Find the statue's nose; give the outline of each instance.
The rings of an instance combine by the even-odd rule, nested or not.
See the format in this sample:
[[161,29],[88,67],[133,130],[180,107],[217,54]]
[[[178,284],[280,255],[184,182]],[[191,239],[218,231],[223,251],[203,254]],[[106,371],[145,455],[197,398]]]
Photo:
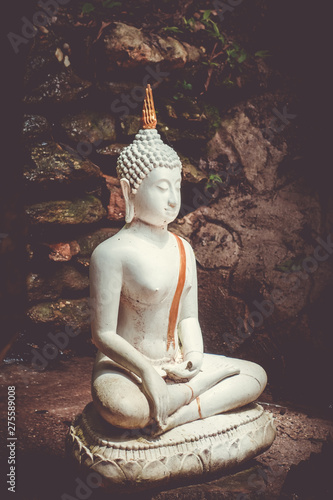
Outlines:
[[174,200],[170,201],[170,199],[168,203],[170,207],[174,208],[176,205],[176,201],[172,201]]

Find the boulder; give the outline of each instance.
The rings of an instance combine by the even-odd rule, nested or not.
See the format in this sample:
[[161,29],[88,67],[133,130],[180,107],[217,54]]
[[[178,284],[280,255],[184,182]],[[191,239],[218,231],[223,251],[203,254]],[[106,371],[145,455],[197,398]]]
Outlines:
[[53,103],[51,104],[66,103],[74,101],[87,95],[92,83],[80,78],[75,72],[72,67],[70,57],[70,48],[65,40],[55,34],[54,30],[47,30],[47,32],[37,32],[34,37],[34,41],[27,56],[24,79],[25,89],[24,103],[31,105]]
[[46,117],[40,115],[30,114],[26,114],[23,118],[22,135],[25,142],[29,144],[30,143],[47,139],[50,139],[51,133],[51,127]]
[[70,68],[68,68],[56,74],[46,74],[42,82],[38,83],[34,88],[28,89],[23,100],[25,104],[33,105],[50,103],[54,104],[63,103],[68,103],[87,96],[88,92],[92,85],[90,81],[83,80],[76,75]]
[[47,328],[55,332],[62,330],[63,331],[68,326],[75,330],[79,330],[81,332],[89,332],[90,328],[91,311],[88,298],[83,298],[81,299],[59,299],[51,302],[42,302],[32,306],[28,309],[27,314],[30,324],[38,329]]
[[[222,166],[228,164],[239,164],[242,168],[243,174],[250,185],[258,191],[268,191],[280,187],[285,181],[279,170],[279,166],[289,153],[285,136],[288,129],[293,128],[292,121],[297,116],[292,114],[292,104],[287,106],[288,97],[280,93],[268,93],[258,97],[251,99],[228,110],[221,121],[221,125],[207,145],[207,154],[209,160],[222,162]],[[284,110],[288,112],[293,118],[283,119]]]
[[75,240],[70,242],[50,243],[45,245],[49,247],[50,252],[48,256],[50,260],[57,262],[66,262],[72,259],[72,257],[78,254],[80,250],[79,244]]
[[93,111],[87,111],[87,110],[79,113],[65,116],[61,121],[61,125],[69,139],[77,143],[84,142],[100,144],[103,141],[115,142],[116,138],[115,118],[111,115],[107,113],[101,113]]
[[99,168],[88,159],[83,159],[74,151],[65,149],[59,144],[53,141],[40,143],[33,145],[30,150],[30,161],[24,167],[24,177],[27,186],[32,187],[37,186],[41,191],[50,188],[56,185],[66,186],[76,184],[90,187],[101,183],[101,172]]
[[65,200],[47,201],[27,206],[25,210],[27,217],[29,223],[34,226],[40,224],[52,225],[57,224],[61,225],[88,224],[97,222],[105,216],[105,211],[100,200],[93,196],[86,196],[85,198],[70,200]]
[[80,272],[74,267],[70,265],[61,264],[56,266],[52,266],[46,270],[38,272],[31,272],[27,277],[27,294],[29,302],[48,301],[58,299],[61,297],[77,296],[79,294],[89,294],[89,279],[87,275]]
[[145,34],[141,29],[119,22],[115,22],[104,30],[103,38],[102,38],[104,57],[107,61],[107,70],[111,71],[120,68],[133,68],[142,67],[148,64],[156,64],[161,63],[171,69],[182,68],[188,63],[198,61],[202,54],[200,49],[182,43],[178,40],[170,36],[164,37],[151,34]]
[[[202,206],[173,225],[172,229],[190,242],[194,249],[198,264],[199,286],[199,310],[205,338],[207,343],[214,345],[214,352],[223,352],[231,354],[250,337],[257,339],[263,335],[272,351],[272,339],[281,337],[281,327],[284,331],[283,337],[292,336],[294,331],[299,328],[311,330],[311,322],[304,324],[302,313],[309,305],[309,300],[315,292],[317,298],[323,286],[320,269],[322,265],[326,268],[326,263],[312,262],[319,228],[321,223],[321,206],[311,190],[305,183],[300,180],[275,191],[258,194],[244,194],[236,187],[231,187],[227,196],[208,206]],[[304,240],[305,226],[312,236]],[[271,332],[269,340],[265,335],[267,328]]]

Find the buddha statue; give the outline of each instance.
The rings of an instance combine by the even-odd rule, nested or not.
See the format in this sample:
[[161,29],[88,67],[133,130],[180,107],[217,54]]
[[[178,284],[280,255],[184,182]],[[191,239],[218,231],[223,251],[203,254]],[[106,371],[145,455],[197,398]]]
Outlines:
[[109,424],[127,429],[151,427],[155,435],[185,423],[237,408],[255,400],[266,387],[266,375],[263,369],[252,362],[203,353],[203,340],[198,318],[196,260],[189,242],[168,231],[168,224],[175,220],[180,209],[181,163],[175,150],[163,143],[156,129],[156,121],[151,88],[147,88],[142,117],[142,127],[132,144],[122,150],[117,165],[117,170],[126,204],[126,224],[118,233],[98,246],[92,255],[90,271],[91,297],[95,310],[92,326],[93,341],[99,350],[93,371],[92,394],[96,410]]
[[126,205],[126,224],[117,234],[102,243],[93,251],[90,266],[92,317],[92,339],[98,350],[92,374],[92,400],[74,421],[67,436],[67,453],[86,470],[99,473],[104,487],[111,490],[132,491],[190,478],[197,480],[238,465],[268,448],[275,438],[275,431],[270,414],[257,404],[250,404],[263,392],[267,380],[265,371],[256,363],[203,352],[203,340],[198,318],[197,280],[195,255],[189,243],[184,239],[168,231],[168,224],[175,220],[180,209],[181,163],[175,150],[163,143],[156,129],[157,123],[151,89],[148,85],[142,113],[142,127],[131,144],[123,149],[117,162],[117,171]]

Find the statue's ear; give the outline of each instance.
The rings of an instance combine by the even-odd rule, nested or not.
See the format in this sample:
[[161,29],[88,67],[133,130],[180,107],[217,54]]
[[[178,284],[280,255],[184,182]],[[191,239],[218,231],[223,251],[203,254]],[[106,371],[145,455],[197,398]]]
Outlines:
[[128,180],[125,178],[120,179],[120,183],[122,190],[123,196],[125,200],[126,211],[125,218],[126,223],[130,223],[133,219],[134,215],[134,210],[133,195],[131,192],[130,184]]

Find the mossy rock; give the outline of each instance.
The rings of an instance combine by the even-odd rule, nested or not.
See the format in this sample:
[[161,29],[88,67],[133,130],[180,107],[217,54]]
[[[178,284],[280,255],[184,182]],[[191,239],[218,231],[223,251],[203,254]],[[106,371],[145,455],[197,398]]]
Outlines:
[[196,141],[199,140],[206,141],[211,139],[220,125],[220,116],[217,108],[205,103],[199,103],[189,98],[184,98],[177,101],[170,100],[165,102],[163,106],[161,116],[158,117],[158,128],[170,142],[176,142],[186,140]]
[[74,330],[79,329],[86,332],[90,329],[91,310],[88,298],[83,298],[81,299],[60,299],[55,301],[39,303],[29,308],[27,312],[27,316],[31,323],[37,327],[47,326],[49,328],[55,331],[63,330],[64,328],[69,326]]
[[196,184],[208,178],[207,177],[207,176],[193,165],[188,157],[184,156],[181,154],[179,154],[182,164],[183,168],[182,171],[183,177],[183,181],[186,183],[192,183]]
[[87,96],[92,84],[91,82],[80,79],[72,70],[67,70],[53,75],[47,74],[42,82],[28,92],[23,99],[25,104],[34,105],[48,103],[56,104],[61,103],[68,103]]
[[61,120],[61,126],[65,131],[68,138],[73,141],[78,142],[100,143],[103,141],[115,142],[116,138],[115,118],[111,115],[107,113],[103,113],[85,110],[77,114],[72,115],[68,115]]
[[65,149],[58,144],[52,141],[52,142],[34,144],[30,150],[30,162],[25,165],[23,174],[25,180],[28,185],[37,185],[44,189],[61,183],[64,185],[79,183],[83,182],[90,185],[92,181],[102,180],[101,175],[101,170],[88,159],[83,159],[78,155]]
[[71,265],[65,264],[59,265],[51,265],[45,270],[35,273],[30,273],[27,277],[27,293],[29,301],[34,302],[44,300],[53,300],[71,295],[75,295],[84,293],[88,294],[89,286],[89,279],[87,275],[81,272]]
[[33,205],[27,206],[25,210],[30,224],[34,225],[43,224],[53,225],[54,224],[66,225],[81,224],[87,224],[97,222],[103,218],[106,214],[106,212],[102,205],[101,201],[97,198],[93,196],[87,196],[84,198],[73,200],[62,200],[41,202]]

